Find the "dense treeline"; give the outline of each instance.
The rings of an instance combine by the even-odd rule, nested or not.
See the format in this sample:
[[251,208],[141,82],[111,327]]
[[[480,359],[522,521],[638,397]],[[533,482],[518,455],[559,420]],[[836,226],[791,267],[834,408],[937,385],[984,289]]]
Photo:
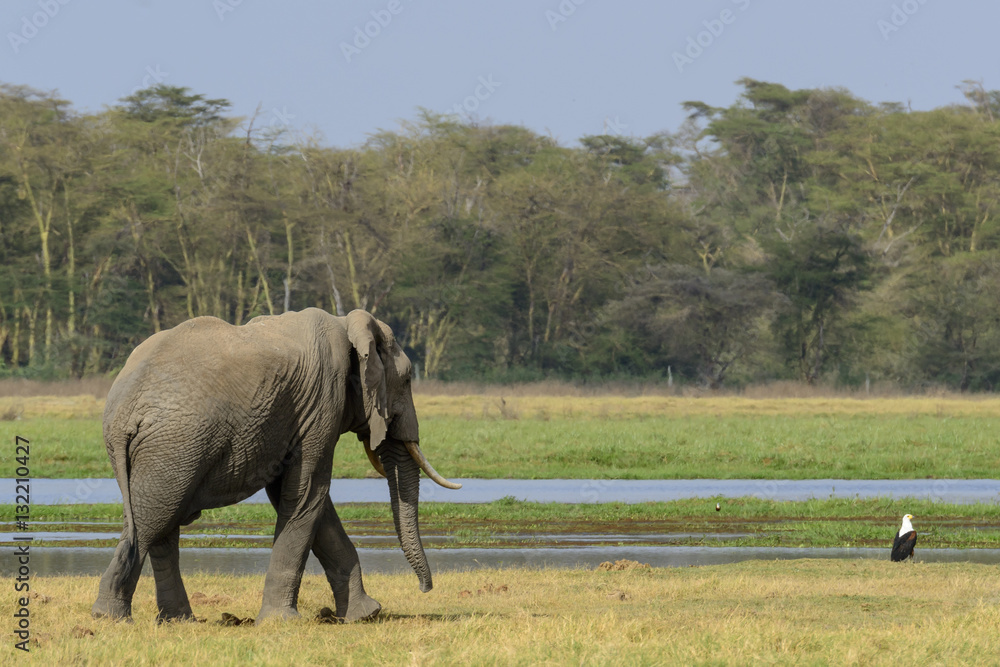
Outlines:
[[81,114],[55,95],[15,86],[0,86],[0,359],[3,373],[38,377],[113,372],[142,338],[193,316],[212,315],[239,324],[254,316],[318,306],[336,314],[363,307],[391,324],[424,377],[489,379],[671,377],[712,387],[783,378],[851,384],[884,380],[908,387],[943,385],[961,389],[993,389],[1000,380],[1000,230],[996,221],[1000,190],[1000,94],[968,81],[963,87],[968,104],[923,112],[861,100],[840,89],[797,90],[747,79],[740,100],[725,109],[689,101],[690,120],[676,132],[643,139],[610,135],[585,137],[572,149],[518,126],[479,126],[425,112],[396,132],[379,132],[357,149],[330,148],[228,114],[229,103],[165,85],[142,90],[101,113]]

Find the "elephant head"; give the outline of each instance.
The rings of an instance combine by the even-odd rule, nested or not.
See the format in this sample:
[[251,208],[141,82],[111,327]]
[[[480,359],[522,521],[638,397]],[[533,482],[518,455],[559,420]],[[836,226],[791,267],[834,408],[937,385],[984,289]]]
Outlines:
[[388,480],[395,529],[405,556],[418,577],[422,591],[429,591],[432,586],[430,571],[420,540],[418,521],[419,475],[421,469],[435,482],[447,488],[458,489],[461,485],[448,481],[435,471],[420,449],[418,424],[410,387],[412,367],[409,360],[395,339],[389,327],[364,311],[356,310],[348,314],[348,337],[357,354],[362,400],[368,435],[360,434],[367,455],[373,467]]

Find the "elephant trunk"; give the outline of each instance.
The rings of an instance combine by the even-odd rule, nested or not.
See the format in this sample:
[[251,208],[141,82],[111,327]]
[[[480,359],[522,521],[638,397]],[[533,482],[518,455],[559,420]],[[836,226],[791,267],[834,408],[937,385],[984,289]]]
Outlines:
[[388,439],[376,450],[388,481],[390,493],[390,501],[396,530],[404,555],[419,578],[421,592],[429,592],[432,587],[431,573],[420,539],[418,519],[419,478],[421,468],[401,442]]

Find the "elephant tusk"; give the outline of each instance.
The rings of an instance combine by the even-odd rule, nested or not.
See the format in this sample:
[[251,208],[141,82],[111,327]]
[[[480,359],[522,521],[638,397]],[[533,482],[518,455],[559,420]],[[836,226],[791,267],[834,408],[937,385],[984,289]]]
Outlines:
[[420,449],[418,443],[414,442],[404,442],[406,447],[413,459],[427,475],[431,479],[443,487],[456,490],[462,488],[461,484],[452,482],[444,478],[438,473],[433,468]]
[[363,443],[364,448],[370,462],[373,467],[382,477],[386,477],[386,473],[380,460],[370,446],[370,442],[367,438]]

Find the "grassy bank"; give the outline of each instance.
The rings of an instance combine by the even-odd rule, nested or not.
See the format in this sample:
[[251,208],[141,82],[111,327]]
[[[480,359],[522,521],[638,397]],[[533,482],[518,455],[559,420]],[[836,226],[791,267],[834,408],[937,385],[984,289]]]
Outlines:
[[[716,478],[805,479],[813,478],[890,479],[937,477],[968,478],[995,478],[1000,470],[1000,409],[996,415],[877,412],[831,414],[797,413],[745,413],[738,406],[729,412],[674,415],[624,415],[514,418],[440,416],[421,414],[421,445],[436,468],[448,477],[507,478],[570,478],[637,479]],[[17,435],[31,441],[31,468],[33,477],[67,478],[112,476],[97,418],[36,417],[0,422],[0,442],[12,443]],[[335,457],[334,476],[362,478],[371,468],[354,434],[344,434]],[[14,447],[0,448],[1,470],[12,471]]]
[[[624,538],[631,544],[676,545],[834,547],[887,547],[903,513],[913,513],[920,536],[919,548],[1000,548],[1000,504],[952,505],[915,500],[862,500],[832,499],[797,502],[781,502],[752,498],[724,499],[684,499],[666,503],[573,505],[520,502],[508,499],[482,504],[423,503],[420,512],[421,531],[429,545],[455,547],[482,547],[568,546],[578,534],[607,535],[606,544],[616,544]],[[259,540],[238,540],[238,536],[272,536],[275,516],[269,505],[243,505],[205,511],[201,519],[181,530],[185,536],[225,534],[229,537],[184,541],[185,546],[262,546]],[[65,506],[38,506],[32,509],[32,521],[42,530],[68,532],[119,531],[122,519],[122,505],[69,505]],[[375,546],[365,538],[396,535],[387,503],[339,505],[338,512],[349,534],[358,546]],[[112,546],[117,540],[85,541],[53,544],[81,546]],[[3,512],[13,515],[12,506],[0,506]]]
[[[986,664],[1000,654],[1000,584],[995,567],[970,564],[895,564],[883,561],[804,560],[676,569],[638,569],[616,572],[568,570],[483,570],[437,574],[433,592],[418,596],[413,575],[367,575],[367,591],[383,604],[383,615],[374,623],[330,626],[313,621],[320,608],[331,604],[329,587],[321,576],[306,576],[302,589],[299,621],[258,626],[223,627],[216,624],[223,611],[243,617],[257,614],[264,577],[186,576],[187,591],[207,596],[193,603],[195,614],[209,622],[156,625],[152,579],[143,576],[135,598],[134,625],[92,620],[88,612],[97,590],[97,577],[34,577],[31,590],[43,596],[31,602],[32,653],[49,664],[121,664],[126,655],[130,664],[288,664],[292,655],[296,664],[608,664]],[[0,614],[11,619],[15,600],[11,594],[0,598]]]

